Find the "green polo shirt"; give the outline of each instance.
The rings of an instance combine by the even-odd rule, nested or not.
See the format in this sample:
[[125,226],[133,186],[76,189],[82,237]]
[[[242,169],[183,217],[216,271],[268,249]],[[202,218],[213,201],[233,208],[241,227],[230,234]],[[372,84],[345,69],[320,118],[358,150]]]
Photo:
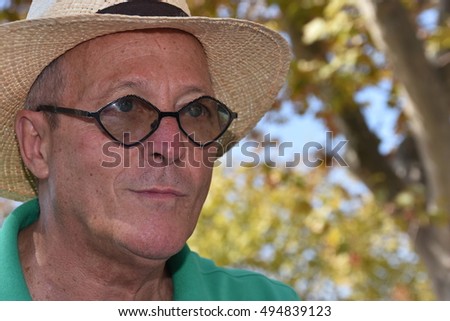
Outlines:
[[[230,301],[243,300],[258,300],[263,301],[280,300],[285,301],[298,300],[296,293],[289,287],[279,282],[253,272],[218,267],[210,260],[200,257],[197,253],[192,252],[186,244],[181,251],[168,260],[168,266],[173,278],[174,290],[174,300],[184,301],[195,300],[201,301],[212,300],[226,300]],[[20,230],[28,226],[37,220],[39,216],[39,205],[36,198],[23,204],[17,208],[4,220],[3,225],[0,229],[0,300],[32,300],[23,275],[18,250],[17,237]]]

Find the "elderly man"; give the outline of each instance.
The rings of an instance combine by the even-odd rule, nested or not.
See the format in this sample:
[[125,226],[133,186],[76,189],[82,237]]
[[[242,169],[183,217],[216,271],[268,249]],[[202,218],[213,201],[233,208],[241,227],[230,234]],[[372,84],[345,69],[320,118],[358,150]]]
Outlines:
[[0,196],[27,201],[7,217],[0,232],[0,300],[285,300],[298,299],[292,289],[278,282],[252,272],[222,268],[190,251],[186,244],[195,227],[210,185],[213,160],[248,132],[270,106],[286,75],[290,53],[285,42],[279,35],[257,24],[241,20],[191,17],[185,1],[64,0],[60,1],[34,0],[26,21],[6,24],[0,27],[2,133]]

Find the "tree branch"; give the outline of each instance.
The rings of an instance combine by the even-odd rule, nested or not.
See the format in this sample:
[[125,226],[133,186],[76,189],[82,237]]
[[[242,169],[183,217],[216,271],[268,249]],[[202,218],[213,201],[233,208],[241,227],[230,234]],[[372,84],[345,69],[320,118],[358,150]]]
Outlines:
[[380,201],[390,201],[405,187],[402,181],[396,174],[385,156],[379,152],[379,148],[380,140],[369,128],[362,114],[359,106],[355,104],[352,106],[348,106],[339,113],[340,120],[342,121],[341,127],[349,141],[350,146],[356,158],[352,161],[352,157],[347,157],[351,163],[350,169],[362,180]]
[[450,16],[450,1],[448,0],[439,0],[438,9],[439,13],[438,24],[442,26],[445,25]]
[[[345,135],[349,141],[349,151],[346,156],[346,160],[350,165],[350,170],[366,184],[366,185],[382,202],[392,200],[404,187],[402,180],[398,177],[390,164],[388,158],[379,152],[380,139],[369,128],[361,112],[361,107],[354,101],[353,92],[349,93],[341,88],[331,85],[327,81],[316,85],[320,88],[315,90],[315,94],[319,96],[322,101],[327,102],[333,101],[334,106],[333,110],[337,110],[338,119],[336,121],[339,128]],[[316,42],[312,44],[305,45],[302,40],[302,32],[299,28],[298,21],[286,18],[285,22],[289,31],[292,36],[292,47],[297,60],[318,60],[326,61],[327,52],[329,48],[320,42]],[[338,102],[335,98],[342,97]],[[341,101],[343,105],[336,106]]]

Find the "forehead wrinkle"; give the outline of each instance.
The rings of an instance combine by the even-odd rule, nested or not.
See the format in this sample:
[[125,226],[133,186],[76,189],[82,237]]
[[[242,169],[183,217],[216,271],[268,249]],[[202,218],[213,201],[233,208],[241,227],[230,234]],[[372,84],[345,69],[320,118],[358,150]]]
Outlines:
[[[158,95],[158,80],[153,77],[149,77],[141,75],[122,75],[122,78],[114,79],[114,75],[107,80],[103,79],[87,83],[83,80],[86,67],[96,63],[92,59],[92,55],[98,58],[99,56],[104,57],[106,53],[117,52],[118,46],[122,47],[126,44],[132,44],[135,46],[146,46],[145,42],[140,43],[130,38],[125,40],[125,42],[110,43],[106,46],[99,46],[105,41],[110,38],[106,36],[82,44],[67,53],[71,60],[75,59],[70,67],[72,76],[78,81],[78,89],[74,93],[78,100],[86,99],[86,91],[89,92],[90,99],[97,104],[107,103],[123,93],[130,94],[139,94],[147,96],[142,98],[152,97],[152,95]],[[191,88],[196,86],[195,84],[185,84],[186,88],[179,93],[175,94],[179,97],[172,97],[172,99],[176,99],[186,93],[198,93],[210,95],[214,95],[213,88],[213,83],[206,53],[200,42],[194,37],[190,35],[196,42],[196,46],[201,50],[201,59],[206,66],[205,80],[208,82],[208,88],[203,88],[203,86],[198,86],[200,88]],[[162,44],[159,38],[155,37],[152,42],[156,46],[160,48]],[[134,59],[133,54],[127,59]],[[172,45],[177,43],[172,41]],[[99,52],[103,53],[100,56]],[[96,88],[93,92],[93,87]]]

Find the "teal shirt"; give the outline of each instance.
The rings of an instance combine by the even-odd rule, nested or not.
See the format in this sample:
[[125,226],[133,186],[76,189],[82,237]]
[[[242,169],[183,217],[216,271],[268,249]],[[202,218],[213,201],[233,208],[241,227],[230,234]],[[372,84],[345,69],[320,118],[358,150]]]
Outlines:
[[[240,300],[256,300],[265,301],[280,300],[285,301],[298,300],[296,293],[289,287],[281,283],[254,272],[232,269],[227,269],[216,266],[212,261],[201,257],[196,253],[191,251],[186,244],[181,251],[168,260],[167,264],[172,275],[174,290],[174,300],[182,301],[197,300],[195,301],[217,300],[235,301]],[[0,230],[0,300],[31,300],[31,296],[24,278],[18,252],[17,236],[20,230],[30,225],[39,218],[39,206],[38,201],[34,199],[23,204],[14,210],[5,220]]]

